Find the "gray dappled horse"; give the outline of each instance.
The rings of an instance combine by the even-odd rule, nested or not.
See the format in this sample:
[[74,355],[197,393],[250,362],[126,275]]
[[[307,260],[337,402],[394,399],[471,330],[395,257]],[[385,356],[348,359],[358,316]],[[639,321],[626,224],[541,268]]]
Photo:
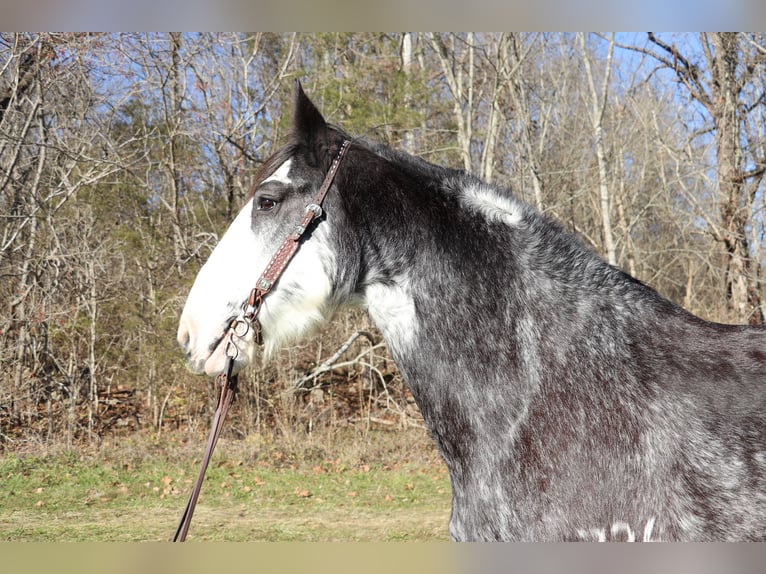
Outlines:
[[[354,139],[323,204],[323,216],[308,229],[299,250],[263,303],[259,315],[265,353],[306,335],[343,305],[363,305],[382,333],[449,468],[453,497],[449,533],[454,540],[761,540],[766,538],[766,329],[716,324],[697,318],[598,257],[556,223],[505,191],[464,172],[440,167],[382,145]],[[318,188],[347,134],[329,125],[297,85],[292,136],[264,165],[253,193],[199,273],[181,317],[178,336],[192,370],[214,375],[224,367],[225,335],[268,260]],[[251,361],[256,346],[251,332],[237,339],[236,370]]]

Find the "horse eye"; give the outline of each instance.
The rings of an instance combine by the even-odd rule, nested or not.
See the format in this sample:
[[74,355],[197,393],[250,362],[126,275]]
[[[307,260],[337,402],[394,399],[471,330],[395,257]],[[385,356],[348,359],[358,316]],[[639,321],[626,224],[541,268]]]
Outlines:
[[266,197],[261,197],[257,199],[256,206],[257,211],[269,211],[273,209],[277,205],[277,201],[273,199]]

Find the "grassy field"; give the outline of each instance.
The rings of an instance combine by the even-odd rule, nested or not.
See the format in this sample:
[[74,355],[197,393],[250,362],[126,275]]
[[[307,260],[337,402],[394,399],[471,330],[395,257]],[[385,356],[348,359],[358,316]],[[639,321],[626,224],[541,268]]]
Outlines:
[[[446,468],[423,437],[403,438],[397,433],[372,433],[364,438],[356,437],[335,453],[318,441],[291,448],[249,440],[220,440],[207,476],[187,540],[266,541],[423,541],[446,540],[450,501],[450,485]],[[0,460],[0,541],[165,541],[172,536],[199,466],[204,439],[132,437],[102,445],[99,449],[49,449],[22,453],[6,452]]]

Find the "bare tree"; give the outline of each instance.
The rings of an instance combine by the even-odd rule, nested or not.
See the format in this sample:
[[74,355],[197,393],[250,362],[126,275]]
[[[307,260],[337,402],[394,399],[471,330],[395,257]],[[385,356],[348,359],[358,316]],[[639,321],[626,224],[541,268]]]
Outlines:
[[[428,37],[433,51],[437,58],[452,101],[453,115],[457,128],[458,149],[464,170],[475,172],[486,181],[492,182],[495,174],[495,152],[505,130],[508,93],[513,79],[518,74],[535,42],[535,37],[507,33],[484,35],[467,34],[463,36],[452,34],[446,36],[432,33]],[[480,150],[477,154],[473,146]]]
[[457,125],[457,132],[458,148],[464,170],[472,171],[471,144],[473,133],[472,125],[475,65],[475,57],[474,34],[469,32],[464,39],[452,34],[445,39],[443,35],[436,33],[430,33],[428,37],[439,62],[452,98],[454,115]]
[[762,149],[742,137],[757,114],[763,114],[765,103],[761,91],[749,89],[755,83],[760,83],[765,69],[766,57],[757,38],[736,33],[704,33],[699,35],[697,46],[667,41],[649,32],[647,46],[622,46],[650,56],[674,74],[687,93],[706,112],[709,122],[691,133],[689,137],[700,137],[713,131],[716,150],[716,182],[718,194],[718,224],[708,228],[714,239],[724,245],[727,254],[724,291],[731,318],[753,322],[764,322],[764,316],[760,281],[757,275],[758,265],[753,256],[753,247],[748,231],[753,223],[753,205],[766,168],[766,158]]
[[608,179],[607,153],[604,138],[604,116],[606,110],[610,79],[612,58],[614,50],[614,32],[610,35],[607,54],[604,66],[603,78],[600,89],[597,89],[590,53],[586,45],[586,37],[585,33],[579,33],[578,37],[582,55],[590,98],[590,107],[589,112],[598,166],[599,196],[601,212],[602,234],[607,259],[610,264],[617,265],[615,245],[611,220],[611,200]]
[[[411,83],[412,69],[413,71],[414,52],[413,39],[414,33],[406,32],[402,34],[401,47],[401,68],[405,78],[405,84],[404,105],[408,107],[412,105]],[[414,134],[410,128],[405,132],[404,139],[404,149],[411,154],[415,153],[415,149]]]
[[[766,45],[763,34],[707,34],[669,38],[650,34],[645,45],[618,52],[613,36],[561,34],[405,33],[381,34],[158,33],[154,34],[0,34],[0,435],[0,441],[21,432],[96,438],[120,417],[112,414],[117,390],[131,395],[145,426],[159,430],[173,424],[195,431],[205,423],[215,404],[211,387],[187,374],[173,341],[183,292],[246,196],[254,170],[282,140],[289,124],[290,80],[299,76],[328,116],[352,133],[370,136],[433,161],[470,170],[515,192],[558,218],[609,259],[696,312],[720,319],[721,288],[727,293],[728,318],[762,319],[763,242],[766,231],[764,106]],[[288,348],[275,362],[254,366],[240,396],[244,431],[282,429],[307,415],[311,426],[332,409],[330,385],[354,383],[353,396],[365,409],[401,380],[384,349],[365,362],[316,377],[327,403],[281,399],[279,384],[303,378],[356,331],[370,327],[363,313],[345,313],[310,344]],[[364,385],[372,372],[380,385]]]
[[[108,113],[95,113],[105,103],[92,88],[93,67],[88,57],[90,51],[98,47],[101,37],[46,34],[13,34],[1,36],[0,43],[2,113],[0,123],[0,200],[5,215],[0,222],[0,271],[3,306],[0,318],[3,333],[0,360],[3,364],[2,403],[10,405],[9,418],[31,423],[35,417],[36,405],[46,391],[46,381],[50,376],[66,378],[66,373],[60,372],[62,363],[49,357],[52,324],[67,303],[55,289],[62,277],[72,272],[71,246],[64,250],[56,243],[58,226],[67,224],[63,215],[78,193],[111,177],[121,169],[119,143],[108,139],[103,128],[110,121]],[[52,375],[47,369],[58,370]]]

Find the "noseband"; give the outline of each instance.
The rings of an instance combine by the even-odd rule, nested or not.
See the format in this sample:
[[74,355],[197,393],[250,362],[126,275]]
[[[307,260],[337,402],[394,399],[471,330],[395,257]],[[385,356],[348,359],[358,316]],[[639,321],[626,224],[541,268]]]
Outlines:
[[313,201],[307,205],[304,215],[278,248],[253,288],[239,315],[232,321],[225,336],[226,341],[225,352],[226,359],[223,371],[216,379],[221,388],[217,407],[198,477],[172,541],[185,541],[208,464],[218,439],[225,418],[237,388],[237,377],[233,372],[234,363],[239,353],[235,340],[244,338],[252,328],[254,340],[257,344],[262,345],[261,327],[258,317],[264,297],[270,292],[299,248],[303,236],[313,221],[323,215],[322,204],[333,182],[339,166],[350,144],[350,140],[344,140]]

